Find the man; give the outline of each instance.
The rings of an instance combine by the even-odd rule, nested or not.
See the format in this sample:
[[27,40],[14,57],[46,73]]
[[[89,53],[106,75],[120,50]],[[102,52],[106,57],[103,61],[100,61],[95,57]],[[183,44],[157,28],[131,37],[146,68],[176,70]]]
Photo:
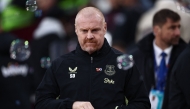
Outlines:
[[[182,9],[183,11],[185,11],[184,9],[188,9],[186,8],[180,8],[180,7],[177,2],[184,2],[186,3],[190,0],[155,0],[154,6],[149,9],[149,10],[144,13],[143,14],[139,20],[137,26],[135,40],[137,42],[141,40],[144,36],[152,31],[152,20],[155,13],[160,10],[163,9],[167,8],[168,9],[172,10],[176,12],[180,15],[181,19],[180,24],[181,22],[181,38],[187,43],[189,42],[190,38],[189,36],[190,32],[189,30],[190,26],[189,18],[189,14],[185,13],[186,12],[182,12],[178,9]],[[187,7],[190,5],[186,5]]]
[[[14,40],[18,40],[18,38],[10,33],[6,32],[0,27],[0,73],[0,108],[3,109],[31,109],[34,102],[32,103],[30,99],[31,95],[35,93],[35,89],[33,81],[34,79],[34,74],[32,70],[31,71],[32,67],[30,64],[29,59],[27,59],[23,61],[15,60],[20,58],[17,57],[17,56],[22,54],[23,58],[24,56],[22,53],[16,52],[16,59],[14,59],[10,58],[11,52],[10,54],[10,49],[11,45]],[[16,46],[15,45],[16,48],[21,49],[23,48]],[[1,23],[1,19],[0,17],[0,21]]]
[[[140,77],[138,70],[135,66],[128,70],[121,70],[116,67],[117,65],[116,60],[117,56],[121,55],[122,53],[110,47],[107,41],[104,37],[107,29],[106,23],[102,13],[97,9],[93,7],[87,7],[78,12],[75,21],[75,30],[78,37],[79,44],[73,52],[64,55],[53,62],[51,67],[46,72],[42,81],[38,87],[36,93],[36,103],[35,108],[38,109],[133,109],[150,109],[150,102],[143,82]],[[127,106],[125,102],[127,97],[128,102]],[[57,96],[59,98],[56,100]]]
[[[153,33],[152,33],[148,35],[140,41],[137,45],[138,47],[132,53],[134,57],[137,67],[142,74],[145,82],[146,87],[150,93],[151,109],[155,109],[154,108],[158,109],[162,108],[163,109],[168,109],[168,91],[170,75],[171,70],[175,61],[178,56],[184,49],[186,45],[184,41],[180,39],[180,16],[176,13],[168,9],[162,9],[155,14],[153,18]],[[161,56],[164,55],[163,57]]]
[[190,89],[190,80],[189,82],[190,75],[190,43],[189,43],[186,49],[181,53],[176,62],[173,69],[172,70],[171,80],[170,82],[169,99],[169,108],[167,109],[190,109],[190,93],[189,95]]

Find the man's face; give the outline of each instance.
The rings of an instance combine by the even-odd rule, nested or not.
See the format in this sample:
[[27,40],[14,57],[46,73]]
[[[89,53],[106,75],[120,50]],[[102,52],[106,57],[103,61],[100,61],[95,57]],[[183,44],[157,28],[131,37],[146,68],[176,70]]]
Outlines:
[[160,31],[158,33],[159,37],[158,38],[163,42],[169,46],[171,45],[175,45],[179,43],[180,35],[180,21],[175,22],[168,18],[166,23],[161,27],[160,26]]
[[78,18],[78,19],[75,26],[75,30],[78,37],[78,40],[80,45],[82,49],[82,50],[86,51],[90,54],[100,49],[102,46],[104,42],[104,36],[106,32],[107,29],[105,21],[104,23],[102,19],[100,16],[93,15],[95,16],[87,17],[82,17]]

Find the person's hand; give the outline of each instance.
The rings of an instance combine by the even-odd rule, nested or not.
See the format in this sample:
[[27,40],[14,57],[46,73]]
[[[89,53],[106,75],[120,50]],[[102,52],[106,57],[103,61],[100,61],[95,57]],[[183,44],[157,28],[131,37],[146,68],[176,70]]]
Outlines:
[[94,109],[94,108],[90,102],[83,102],[77,101],[73,103],[72,109]]

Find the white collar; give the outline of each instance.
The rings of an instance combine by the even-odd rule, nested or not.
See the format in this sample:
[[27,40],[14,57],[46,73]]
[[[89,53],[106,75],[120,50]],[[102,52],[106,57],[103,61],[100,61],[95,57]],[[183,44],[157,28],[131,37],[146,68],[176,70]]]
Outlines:
[[157,64],[158,65],[159,65],[161,57],[160,53],[161,54],[163,52],[165,52],[167,54],[166,59],[166,63],[170,62],[169,61],[169,59],[171,55],[171,53],[173,46],[171,46],[163,50],[155,44],[155,38],[153,42],[154,53],[155,55],[154,54]]

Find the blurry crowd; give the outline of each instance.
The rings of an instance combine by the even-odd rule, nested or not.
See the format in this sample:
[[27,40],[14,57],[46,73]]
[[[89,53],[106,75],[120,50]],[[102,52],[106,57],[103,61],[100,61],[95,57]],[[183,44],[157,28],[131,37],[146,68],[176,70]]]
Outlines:
[[[130,53],[134,48],[136,43],[149,33],[152,31],[152,18],[155,12],[163,8],[171,9],[180,14],[181,18],[181,37],[187,44],[190,39],[190,31],[188,30],[190,27],[190,15],[182,12],[176,8],[176,3],[172,0],[99,0],[36,0],[37,9],[33,10],[26,10],[26,1],[36,1],[34,0],[1,0],[0,3],[0,71],[0,109],[33,109],[35,99],[34,96],[35,90],[43,77],[47,67],[42,67],[41,59],[47,57],[52,60],[56,59],[58,57],[75,49],[76,45],[78,44],[75,32],[74,22],[76,14],[81,8],[88,6],[92,6],[96,7],[102,11],[105,17],[107,24],[107,33],[105,36],[111,46],[125,53]],[[12,40],[20,39],[29,41],[31,53],[29,59],[22,61],[10,58],[10,47]]]

